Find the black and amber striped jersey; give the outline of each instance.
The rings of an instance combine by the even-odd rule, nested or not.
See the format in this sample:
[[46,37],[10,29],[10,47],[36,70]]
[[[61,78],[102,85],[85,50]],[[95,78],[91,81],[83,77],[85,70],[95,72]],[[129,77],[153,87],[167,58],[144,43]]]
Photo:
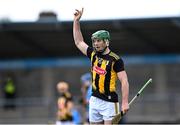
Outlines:
[[107,54],[106,55],[96,54],[96,52],[90,47],[88,47],[87,52],[87,56],[90,58],[91,62],[92,83],[92,96],[94,96],[110,102],[118,102],[118,96],[116,92],[116,85],[117,77],[117,73],[123,71],[124,69],[124,65],[123,61],[118,55],[111,51]]
[[73,116],[71,111],[70,108],[72,107],[69,107],[69,103],[70,103],[73,101],[69,98],[64,97],[66,96],[62,96],[58,98],[58,104],[57,119],[59,121],[72,121],[73,120]]

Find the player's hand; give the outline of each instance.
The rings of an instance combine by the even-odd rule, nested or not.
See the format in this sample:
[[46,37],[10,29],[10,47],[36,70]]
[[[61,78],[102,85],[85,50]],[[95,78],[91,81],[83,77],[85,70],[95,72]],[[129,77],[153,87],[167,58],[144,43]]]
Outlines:
[[75,20],[79,21],[83,13],[84,8],[80,9],[82,10],[77,10],[76,8],[74,15],[74,20]]
[[127,103],[123,103],[121,109],[121,111],[124,113],[122,114],[126,114],[129,109],[129,104]]

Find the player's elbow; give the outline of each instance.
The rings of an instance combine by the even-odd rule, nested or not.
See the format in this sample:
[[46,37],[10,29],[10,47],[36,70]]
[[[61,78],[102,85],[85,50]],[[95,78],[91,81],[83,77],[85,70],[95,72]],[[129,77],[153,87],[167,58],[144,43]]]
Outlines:
[[76,40],[75,39],[75,44],[78,48],[78,46],[80,42]]
[[74,39],[75,45],[78,47],[81,42],[80,40],[76,39]]
[[129,86],[128,80],[127,77],[123,79],[122,80],[121,82],[123,82],[121,83],[127,86]]
[[122,87],[129,88],[129,83],[127,77],[125,77],[121,79],[121,83]]

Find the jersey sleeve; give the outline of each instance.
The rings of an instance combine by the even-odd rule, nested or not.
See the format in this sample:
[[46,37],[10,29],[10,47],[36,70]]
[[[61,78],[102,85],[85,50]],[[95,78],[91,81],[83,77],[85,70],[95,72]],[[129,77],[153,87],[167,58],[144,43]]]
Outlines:
[[120,59],[122,58],[118,59],[115,63],[113,68],[115,72],[120,72],[125,70],[124,67],[124,63],[122,59]]
[[88,47],[87,50],[87,55],[89,59],[91,59],[91,55],[93,51],[93,48],[92,47]]

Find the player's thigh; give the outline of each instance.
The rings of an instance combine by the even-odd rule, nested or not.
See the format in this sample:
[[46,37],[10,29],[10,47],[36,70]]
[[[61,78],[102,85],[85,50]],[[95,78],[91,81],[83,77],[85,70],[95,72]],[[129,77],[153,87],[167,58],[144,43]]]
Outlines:
[[92,96],[90,99],[89,104],[89,121],[92,123],[102,123],[103,121],[103,116],[101,115],[99,109],[100,111],[99,107],[100,108],[99,104],[101,103],[99,102],[98,98]]
[[103,120],[109,122],[107,121],[111,121],[115,115],[119,113],[119,103],[117,102],[108,102],[106,100],[104,106],[105,104],[105,108],[101,113],[103,116]]

